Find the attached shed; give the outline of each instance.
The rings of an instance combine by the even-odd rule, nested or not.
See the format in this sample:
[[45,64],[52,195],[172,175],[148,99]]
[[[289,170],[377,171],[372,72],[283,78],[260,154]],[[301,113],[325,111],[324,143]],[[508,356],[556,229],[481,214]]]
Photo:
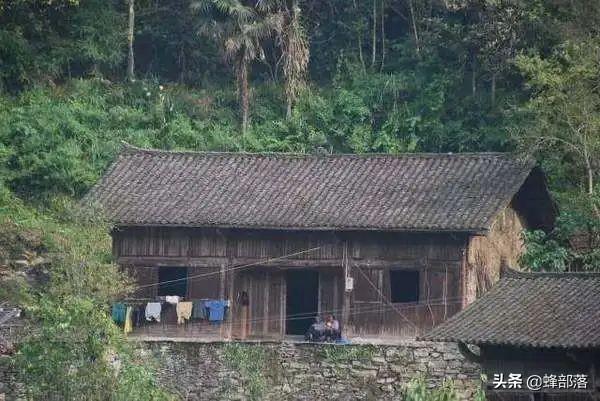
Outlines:
[[499,153],[459,154],[335,155],[181,152],[139,149],[127,146],[84,200],[100,208],[115,223],[113,249],[116,262],[131,270],[140,285],[133,298],[150,300],[173,291],[187,299],[217,298],[230,300],[231,306],[226,322],[218,327],[200,322],[183,328],[166,324],[143,329],[146,334],[197,336],[216,335],[229,338],[276,338],[303,333],[316,315],[334,314],[340,321],[347,337],[412,337],[459,311],[498,278],[501,264],[515,265],[522,250],[521,231],[525,228],[551,228],[556,212],[545,185],[543,173],[530,161]]
[[[503,278],[488,292],[465,309],[423,336],[425,340],[458,342],[467,355],[480,362],[487,377],[487,400],[526,401],[559,401],[600,400],[600,273],[523,273],[507,270]],[[467,344],[478,346],[479,352],[468,349]]]

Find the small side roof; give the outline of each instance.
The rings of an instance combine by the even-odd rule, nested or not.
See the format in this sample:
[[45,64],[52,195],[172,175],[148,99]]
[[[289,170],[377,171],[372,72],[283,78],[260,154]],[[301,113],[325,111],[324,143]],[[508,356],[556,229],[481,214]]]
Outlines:
[[[100,205],[116,225],[161,225],[320,230],[446,231],[486,233],[495,217],[516,195],[534,170],[534,162],[503,153],[436,154],[412,154],[316,155],[312,154],[183,152],[140,149],[126,145],[118,158],[84,200]],[[548,197],[545,187],[534,191]]]
[[576,348],[587,349],[600,347],[600,273],[524,273],[507,270],[504,275],[494,287],[469,306],[423,336],[422,340],[437,341],[452,341],[480,345],[494,345],[524,347],[557,348]]

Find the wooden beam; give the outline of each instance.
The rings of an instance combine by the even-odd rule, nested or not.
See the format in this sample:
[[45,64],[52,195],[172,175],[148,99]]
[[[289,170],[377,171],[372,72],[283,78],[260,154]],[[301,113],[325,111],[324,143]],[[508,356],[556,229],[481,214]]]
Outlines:
[[[229,268],[234,268],[239,267],[241,271],[247,264],[249,268],[257,267],[296,268],[343,268],[343,261],[339,259],[306,260],[292,259],[282,259],[270,261],[260,258],[238,258],[216,257],[170,257],[130,256],[122,256],[117,259],[117,263],[122,265],[143,266],[176,266],[199,267],[220,267],[224,264]],[[359,266],[363,268],[374,268],[378,269],[391,267],[396,268],[408,268],[412,269],[424,267],[421,260],[406,260],[408,259],[394,260],[354,259],[350,259],[350,263],[355,266]],[[453,265],[458,269],[460,268],[460,262],[454,261],[439,261],[439,270],[444,270],[443,262]],[[433,267],[434,270],[437,266]]]

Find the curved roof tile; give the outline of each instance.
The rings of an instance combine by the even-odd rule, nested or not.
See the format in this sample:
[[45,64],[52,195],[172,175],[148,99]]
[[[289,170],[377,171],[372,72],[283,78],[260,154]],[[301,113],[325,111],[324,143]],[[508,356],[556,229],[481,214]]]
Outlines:
[[452,154],[405,154],[325,155],[270,153],[260,154],[244,153],[178,152],[140,149],[126,146],[101,180],[85,197],[86,201],[99,203],[114,222],[120,225],[173,225],[296,229],[442,231],[486,232],[498,212],[509,203],[531,171],[533,164],[502,153]]

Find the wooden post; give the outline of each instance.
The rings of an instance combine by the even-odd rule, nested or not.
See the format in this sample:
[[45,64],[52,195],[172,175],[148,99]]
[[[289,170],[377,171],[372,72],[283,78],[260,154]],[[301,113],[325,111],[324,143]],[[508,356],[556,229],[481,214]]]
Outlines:
[[284,339],[286,332],[286,327],[287,305],[286,301],[287,293],[287,282],[286,275],[282,273],[281,278],[281,282],[280,303],[281,307],[280,308],[280,334],[282,339]]
[[237,313],[237,309],[240,305],[236,305],[235,294],[235,287],[234,289],[235,281],[235,277],[236,273],[234,269],[233,271],[227,272],[228,278],[227,283],[227,288],[228,298],[230,302],[230,306],[228,316],[226,335],[228,339],[232,339],[232,334],[234,322],[234,319]]
[[219,299],[225,299],[225,292],[226,272],[226,268],[225,264],[220,264],[220,272],[219,277],[220,275],[219,292]]
[[342,244],[343,244],[343,269],[344,273],[343,276],[344,292],[342,312],[342,319],[341,324],[343,332],[347,332],[347,330],[350,318],[351,302],[351,292],[347,290],[346,286],[347,284],[347,278],[351,276],[351,272],[348,259],[348,245],[345,239]]
[[471,238],[467,237],[465,246],[461,250],[462,254],[461,263],[460,276],[460,287],[461,305],[460,310],[464,309],[468,303],[467,299],[468,287],[468,266],[469,244]]
[[382,292],[383,288],[383,283],[384,269],[379,269],[377,276],[377,285],[380,291],[380,293],[378,297],[379,301],[379,309],[377,312],[379,317],[377,323],[379,326],[379,335],[383,335],[385,329],[383,323],[384,308],[386,301]]
[[268,326],[270,318],[269,306],[270,290],[271,280],[271,276],[270,272],[265,272],[265,281],[264,283],[265,287],[263,295],[263,326],[262,330],[264,336],[268,335]]
[[322,316],[323,311],[322,304],[322,272],[318,270],[318,276],[317,297],[317,314],[318,316]]
[[[220,264],[219,279],[219,299],[223,300],[226,298],[226,294],[230,295],[230,291],[227,291],[226,286],[226,280],[228,275],[227,268],[232,268],[231,264],[232,256],[230,250],[230,238],[228,234],[225,239],[225,247],[226,245],[225,253],[227,260],[227,266],[224,262]],[[230,311],[228,321],[221,325],[220,331],[221,339],[224,335],[229,338],[231,334],[231,320],[232,322],[231,309]],[[231,274],[231,271],[228,273]]]

